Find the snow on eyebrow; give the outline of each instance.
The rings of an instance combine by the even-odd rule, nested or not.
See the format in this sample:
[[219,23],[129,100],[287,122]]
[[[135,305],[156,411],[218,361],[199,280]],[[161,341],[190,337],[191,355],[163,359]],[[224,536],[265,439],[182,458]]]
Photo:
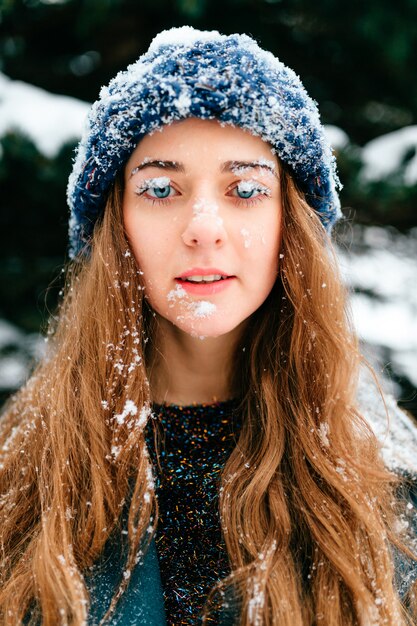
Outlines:
[[177,171],[182,172],[184,171],[184,167],[182,164],[175,161],[159,159],[157,158],[146,156],[139,165],[133,168],[130,173],[129,177],[131,177],[141,170],[147,167],[153,167],[157,168]]
[[263,157],[247,163],[235,161],[230,163],[230,168],[233,173],[238,175],[239,174],[246,173],[256,168],[261,168],[266,171],[267,174],[273,175],[277,177],[277,170],[276,163],[273,161]]
[[171,184],[171,178],[163,176],[161,177],[149,178],[144,180],[138,185],[138,189],[139,193],[141,193],[151,188],[156,188],[163,189]]

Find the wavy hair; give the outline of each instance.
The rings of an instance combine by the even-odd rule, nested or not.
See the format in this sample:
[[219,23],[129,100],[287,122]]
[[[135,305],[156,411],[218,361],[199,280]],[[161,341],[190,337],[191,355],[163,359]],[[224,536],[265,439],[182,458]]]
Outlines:
[[[346,308],[346,296],[325,230],[284,167],[281,173],[283,208],[283,232],[279,276],[270,296],[250,320],[237,352],[231,388],[239,391],[242,425],[235,448],[224,466],[220,491],[219,515],[232,573],[212,590],[206,605],[206,616],[218,609],[221,600],[237,604],[240,626],[347,626],[384,623],[397,626],[413,623],[394,590],[391,544],[412,556],[393,529],[397,510],[392,501],[397,479],[383,467],[375,437],[355,406],[355,386],[360,359]],[[155,321],[144,296],[141,274],[132,255],[123,227],[121,179],[115,180],[103,217],[94,230],[91,257],[68,266],[65,292],[57,316],[51,320],[47,353],[25,386],[8,403],[1,418],[1,480],[0,537],[1,560],[0,622],[6,626],[19,623],[80,626],[87,620],[89,601],[84,575],[97,560],[111,534],[121,532],[121,512],[127,508],[128,552],[125,568],[132,569],[145,552],[157,526],[158,512],[144,430],[152,409],[147,367],[152,355]],[[123,576],[102,623],[107,623],[129,581]]]

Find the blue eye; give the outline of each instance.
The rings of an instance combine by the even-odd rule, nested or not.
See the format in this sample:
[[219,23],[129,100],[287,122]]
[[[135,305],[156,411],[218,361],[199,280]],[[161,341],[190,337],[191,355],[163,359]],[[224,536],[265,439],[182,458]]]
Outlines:
[[163,187],[152,187],[148,189],[148,194],[159,199],[161,199],[169,197],[172,189],[170,185],[167,185]]
[[163,176],[160,177],[150,178],[143,181],[136,189],[136,194],[154,203],[165,200],[177,195],[178,193],[171,184],[170,178]]
[[261,199],[262,196],[270,196],[271,192],[269,188],[257,181],[253,180],[242,180],[233,188],[232,193],[236,197],[242,200],[250,200]]
[[247,199],[251,198],[256,191],[260,191],[256,189],[240,189],[239,186],[236,188],[237,194],[238,196],[243,199]]

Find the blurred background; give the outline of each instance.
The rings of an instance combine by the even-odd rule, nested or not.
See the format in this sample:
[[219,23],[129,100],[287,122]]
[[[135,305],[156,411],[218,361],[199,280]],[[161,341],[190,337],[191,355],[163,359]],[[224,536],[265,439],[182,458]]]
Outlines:
[[34,362],[42,353],[47,320],[56,305],[66,259],[67,213],[65,190],[74,150],[89,104],[97,98],[99,87],[143,53],[156,33],[164,29],[185,24],[204,29],[217,29],[224,33],[246,32],[296,71],[317,103],[337,158],[344,188],[341,197],[346,218],[336,231],[342,273],[351,290],[354,319],[366,355],[376,366],[401,405],[417,416],[417,80],[417,0],[338,0],[164,0],[0,0],[0,404],[25,380]]

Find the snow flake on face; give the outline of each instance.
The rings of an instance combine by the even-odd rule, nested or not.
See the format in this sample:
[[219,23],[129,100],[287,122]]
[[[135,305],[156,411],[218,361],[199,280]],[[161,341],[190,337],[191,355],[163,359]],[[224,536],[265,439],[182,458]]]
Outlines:
[[192,311],[193,315],[197,318],[204,318],[208,317],[212,315],[216,312],[217,308],[215,304],[211,302],[207,301],[201,301],[193,303]]
[[244,246],[245,248],[249,248],[251,245],[252,240],[250,236],[250,232],[247,229],[243,228],[240,231],[241,234],[244,240]]
[[188,295],[184,288],[178,283],[177,282],[176,288],[170,291],[167,295],[167,299],[170,304],[171,309],[174,305],[176,300],[184,298],[186,298]]
[[194,203],[193,208],[193,220],[198,221],[203,219],[209,216],[214,216],[215,220],[218,225],[223,225],[223,220],[218,214],[219,207],[215,202],[211,202],[204,198],[200,198]]

